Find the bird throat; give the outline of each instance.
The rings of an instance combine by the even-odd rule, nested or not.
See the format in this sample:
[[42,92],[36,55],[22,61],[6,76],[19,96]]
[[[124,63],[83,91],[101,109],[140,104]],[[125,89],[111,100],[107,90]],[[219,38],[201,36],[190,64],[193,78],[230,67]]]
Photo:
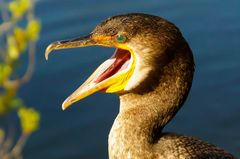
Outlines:
[[194,64],[191,52],[187,45],[183,48],[178,50],[178,52],[174,54],[173,58],[163,67],[161,72],[155,72],[155,74],[159,74],[158,85],[151,91],[141,94],[133,92],[120,95],[120,111],[115,120],[109,135],[109,158],[112,159],[129,158],[133,159],[138,158],[158,158],[153,155],[159,155],[159,153],[153,153],[154,145],[158,143],[162,133],[162,130],[167,123],[173,118],[184,102],[190,89],[192,81],[194,69]]

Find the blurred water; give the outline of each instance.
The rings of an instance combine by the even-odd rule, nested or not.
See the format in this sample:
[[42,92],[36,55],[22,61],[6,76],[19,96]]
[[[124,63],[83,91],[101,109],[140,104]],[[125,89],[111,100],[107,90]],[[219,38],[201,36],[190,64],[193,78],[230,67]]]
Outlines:
[[144,1],[133,0],[116,1],[104,0],[100,2],[96,0],[91,1],[73,0],[42,0],[37,2],[36,13],[42,23],[42,31],[41,38],[38,44],[37,61],[37,67],[33,78],[30,83],[22,88],[20,94],[25,100],[28,105],[36,106],[42,113],[42,121],[40,131],[34,134],[28,142],[24,151],[24,159],[82,159],[107,158],[107,137],[113,121],[118,111],[118,96],[111,94],[104,94],[98,93],[79,102],[64,112],[61,111],[61,102],[83,82],[102,61],[112,54],[112,49],[96,47],[58,51],[51,55],[50,59],[47,63],[44,58],[44,51],[47,45],[52,41],[84,35],[91,31],[99,22],[112,15],[130,12],[143,12],[164,17],[175,23],[182,31],[194,52],[196,65],[196,71],[193,86],[187,101],[184,106],[172,122],[167,126],[166,130],[196,136],[219,146],[240,157],[240,126],[239,122],[240,102],[240,51],[240,1],[235,0],[225,1],[209,0],[189,1],[167,0],[159,1],[152,0]]

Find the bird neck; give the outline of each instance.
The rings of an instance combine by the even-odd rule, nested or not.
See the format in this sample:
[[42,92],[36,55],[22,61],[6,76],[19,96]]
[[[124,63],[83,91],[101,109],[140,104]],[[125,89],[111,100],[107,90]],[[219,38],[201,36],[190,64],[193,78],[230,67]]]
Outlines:
[[127,93],[120,96],[120,111],[115,120],[109,135],[109,156],[111,159],[120,158],[141,158],[144,156],[148,156],[149,158],[153,158],[154,153],[150,152],[155,143],[156,144],[161,136],[161,132],[164,127],[174,116],[185,100],[191,87],[194,69],[194,64],[192,54],[190,48],[186,45],[173,55],[172,59],[164,66],[160,72],[155,72],[155,74],[159,74],[157,84],[152,91],[147,91],[142,94],[138,93]]

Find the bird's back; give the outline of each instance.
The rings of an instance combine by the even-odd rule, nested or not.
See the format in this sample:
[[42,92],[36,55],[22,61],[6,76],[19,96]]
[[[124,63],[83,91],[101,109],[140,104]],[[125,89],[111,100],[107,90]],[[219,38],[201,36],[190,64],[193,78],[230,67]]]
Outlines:
[[236,159],[234,156],[227,152],[213,145],[196,138],[172,133],[163,133],[158,142],[154,145],[154,150],[157,155],[159,159],[165,158],[166,159],[173,159],[177,158],[182,159]]

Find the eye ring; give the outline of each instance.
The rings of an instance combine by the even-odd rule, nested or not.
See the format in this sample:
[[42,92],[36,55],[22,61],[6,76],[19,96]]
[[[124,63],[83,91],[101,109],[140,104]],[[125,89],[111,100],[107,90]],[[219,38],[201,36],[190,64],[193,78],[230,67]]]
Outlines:
[[127,37],[126,36],[121,34],[118,34],[115,36],[115,40],[120,43],[122,43],[126,41],[127,39]]

